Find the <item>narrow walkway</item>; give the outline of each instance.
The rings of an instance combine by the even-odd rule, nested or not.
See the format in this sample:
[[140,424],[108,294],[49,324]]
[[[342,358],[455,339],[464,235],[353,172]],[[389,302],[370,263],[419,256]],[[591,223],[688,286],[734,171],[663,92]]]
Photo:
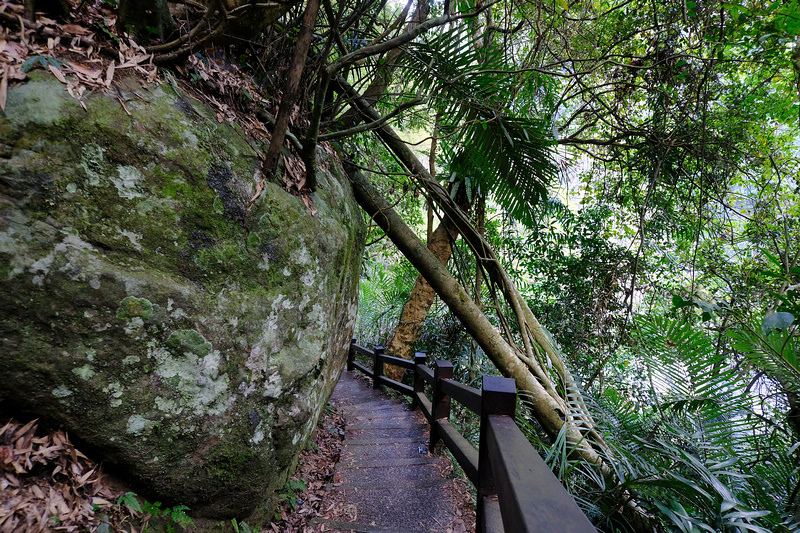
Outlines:
[[349,372],[344,373],[330,401],[345,414],[346,430],[340,460],[336,467],[332,484],[328,488],[322,504],[323,517],[313,520],[330,532],[387,533],[457,533],[466,531],[462,513],[468,499],[462,482],[443,477],[451,468],[448,458],[431,456],[427,451],[428,433],[423,414],[409,410],[407,402],[392,399],[372,389],[366,382],[356,378]]

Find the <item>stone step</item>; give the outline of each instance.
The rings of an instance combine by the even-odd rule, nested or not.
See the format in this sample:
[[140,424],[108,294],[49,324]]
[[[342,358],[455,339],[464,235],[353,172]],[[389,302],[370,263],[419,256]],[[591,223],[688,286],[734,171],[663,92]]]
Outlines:
[[[425,446],[425,442],[393,443],[385,443],[381,445],[369,444],[360,444],[350,445],[345,439],[341,453],[341,461],[346,462],[350,456],[356,457],[360,460],[371,459],[386,459],[402,457],[409,458],[421,455],[421,447]],[[428,450],[422,447],[422,453]]]
[[348,522],[319,518],[315,518],[310,521],[311,524],[322,524],[332,529],[326,530],[330,533],[432,533],[441,530],[419,529],[415,530],[401,529],[394,527],[386,527],[369,524],[365,524],[354,522]]
[[395,477],[391,477],[387,474],[379,473],[375,476],[371,477],[363,471],[357,473],[362,477],[356,478],[352,481],[346,481],[331,483],[326,486],[326,491],[343,491],[350,490],[371,491],[380,491],[388,495],[399,492],[409,491],[417,491],[423,489],[435,489],[444,487],[451,481],[438,477],[431,479],[406,479]]
[[[383,446],[387,446],[387,438],[384,438],[364,432],[363,436],[368,438],[354,439],[349,439],[345,441],[346,445],[351,446],[368,446],[372,445]],[[393,437],[388,441],[388,445],[403,445],[411,443],[416,444],[425,442],[427,440],[421,435],[414,435],[414,436],[398,438]],[[425,453],[423,450],[417,453]]]
[[386,486],[374,487],[347,486],[329,487],[328,490],[332,497],[354,503],[356,515],[354,519],[360,523],[373,524],[377,526],[391,527],[404,531],[416,530],[443,531],[443,526],[453,514],[452,503],[443,497],[443,490],[446,485],[445,480],[441,480],[436,485],[418,486],[412,490],[410,485],[406,485],[400,490],[388,490]]
[[387,427],[376,425],[376,427],[359,427],[359,429],[354,429],[351,427],[346,427],[345,434],[345,438],[349,440],[364,440],[375,439],[392,440],[396,441],[399,439],[409,438],[422,439],[423,442],[427,442],[428,436],[418,427],[413,426],[405,427]]
[[398,468],[411,467],[417,465],[431,465],[440,462],[440,459],[435,458],[423,455],[416,457],[405,457],[370,459],[351,459],[346,466],[342,463],[344,468],[378,468],[382,467],[389,468]]
[[[386,418],[387,425],[383,426],[382,429],[404,429],[411,428],[416,429],[423,433],[427,432],[427,424],[418,423],[413,420],[408,420],[408,417],[394,418]],[[371,423],[363,424],[359,422],[346,425],[347,430],[361,430],[365,429],[374,430],[374,426]]]
[[[355,422],[353,425],[362,429],[373,429],[371,430],[393,427],[399,427],[414,428],[416,424],[404,420],[403,416],[382,417],[384,416],[370,416],[368,417],[363,417]],[[344,428],[350,429],[350,425],[346,423]]]
[[366,481],[377,485],[388,480],[395,481],[399,479],[416,482],[438,481],[442,480],[438,470],[432,467],[430,462],[399,466],[388,466],[377,461],[370,465],[352,466],[335,470],[333,478],[334,483],[357,485]]
[[356,412],[363,413],[373,413],[383,411],[399,411],[400,413],[404,412],[401,406],[398,410],[398,405],[392,403],[372,401],[360,404],[349,405],[342,408],[342,409],[347,417],[347,414]]

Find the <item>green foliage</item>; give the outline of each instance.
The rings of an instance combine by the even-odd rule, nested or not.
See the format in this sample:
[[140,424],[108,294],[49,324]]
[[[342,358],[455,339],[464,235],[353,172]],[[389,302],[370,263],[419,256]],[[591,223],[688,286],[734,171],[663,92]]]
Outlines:
[[367,260],[363,266],[360,287],[359,308],[355,332],[355,336],[362,345],[386,345],[404,305],[410,296],[417,274],[416,270],[406,261],[402,261],[390,267],[380,262]]
[[518,280],[518,287],[526,298],[531,309],[550,330],[574,368],[581,368],[587,388],[596,384],[590,378],[602,371],[606,380],[620,373],[628,374],[626,351],[618,347],[627,339],[630,327],[626,319],[627,305],[621,293],[629,287],[633,257],[631,253],[610,240],[612,211],[608,205],[587,206],[574,212],[558,201],[550,200],[536,211],[537,225],[529,230],[499,218],[488,225],[487,233],[494,246],[501,251],[505,267]]
[[757,403],[750,385],[756,374],[742,373],[719,352],[705,332],[690,323],[664,317],[637,319],[636,341],[647,365],[651,394],[649,402],[637,405],[624,397],[607,395],[604,399],[608,420],[615,430],[607,436],[619,455],[609,459],[624,487],[635,492],[640,501],[649,502],[671,526],[681,531],[771,531],[785,522],[785,508],[780,502],[788,501],[787,481],[795,476],[789,451],[792,441],[778,422],[782,404]]
[[138,512],[142,512],[142,509],[137,498],[135,493],[131,492],[127,492],[118,498],[117,505],[126,505],[134,511]]
[[250,527],[246,522],[238,522],[235,518],[231,519],[231,523],[236,533],[253,533],[253,531]]
[[194,526],[194,521],[185,513],[190,509],[186,506],[178,505],[172,507],[162,508],[161,502],[150,502],[145,500],[140,504],[137,495],[132,492],[127,492],[118,498],[117,503],[118,506],[127,506],[141,522],[142,531],[148,531],[150,527],[155,527],[162,528],[168,533],[174,533],[177,531],[176,526],[185,529],[189,526]]
[[[292,510],[294,510],[299,502],[298,493],[305,491],[307,487],[304,479],[294,480],[296,479],[289,479],[283,489],[283,491],[279,493],[280,500]],[[281,519],[281,514],[280,509],[275,511],[274,518],[276,521]]]
[[30,72],[30,71],[38,66],[46,70],[50,66],[60,70],[62,65],[66,63],[63,60],[48,56],[35,55],[30,57],[23,62],[20,68],[24,73]]

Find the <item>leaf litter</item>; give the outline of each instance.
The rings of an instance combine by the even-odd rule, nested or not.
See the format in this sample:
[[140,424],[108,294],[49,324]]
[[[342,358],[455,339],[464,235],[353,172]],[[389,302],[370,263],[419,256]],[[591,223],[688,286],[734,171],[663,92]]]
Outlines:
[[[111,3],[100,0],[69,0],[70,10],[69,21],[64,23],[40,15],[35,21],[25,20],[23,0],[0,1],[0,109],[5,110],[9,88],[26,81],[31,70],[40,69],[50,73],[63,84],[67,92],[86,110],[85,96],[94,92],[109,92],[121,77],[135,76],[144,88],[154,84],[169,83],[180,99],[187,92],[215,110],[217,122],[237,123],[249,137],[263,144],[271,140],[271,128],[267,127],[261,117],[274,117],[278,107],[276,99],[265,97],[258,83],[228,60],[220,50],[212,48],[190,55],[183,64],[172,64],[172,70],[180,76],[176,79],[170,70],[159,68],[154,62],[155,56],[116,27],[116,9]],[[302,200],[313,216],[316,212],[311,192],[306,186],[306,170],[301,158],[295,153],[285,158],[281,178],[284,189]],[[254,180],[250,208],[263,191],[266,177],[261,173]],[[300,129],[309,127],[308,119],[301,117],[297,107],[291,117],[291,125]],[[130,114],[121,96],[116,97],[126,113]],[[264,154],[250,143],[259,158],[263,161]],[[330,151],[326,143],[320,143],[320,149]],[[294,149],[287,140],[287,147]]]
[[125,508],[117,507],[114,503],[122,493],[110,488],[100,468],[72,444],[67,433],[59,430],[43,434],[38,431],[38,419],[24,424],[10,418],[0,430],[0,529],[3,533],[42,532],[60,532],[117,530],[117,526],[130,517]]
[[328,530],[321,524],[312,523],[314,518],[322,516],[325,511],[322,507],[327,485],[333,481],[334,469],[339,459],[345,432],[345,420],[342,411],[335,408],[328,408],[323,412],[306,448],[300,455],[296,472],[291,478],[289,484],[306,486],[305,490],[297,491],[280,501],[275,511],[273,521],[265,526],[262,531],[272,533],[321,533]]
[[[59,430],[44,433],[38,430],[38,419],[25,424],[10,418],[0,429],[0,533],[53,532],[97,532],[132,531],[133,523],[140,523],[144,513],[127,505],[116,505],[126,493],[112,488],[99,466],[74,446],[66,432]],[[342,411],[327,408],[299,459],[297,469],[291,479],[295,486],[305,486],[304,490],[283,494],[275,509],[274,519],[259,530],[266,533],[314,533],[326,531],[325,526],[312,523],[313,518],[323,515],[322,502],[341,452],[345,423]]]

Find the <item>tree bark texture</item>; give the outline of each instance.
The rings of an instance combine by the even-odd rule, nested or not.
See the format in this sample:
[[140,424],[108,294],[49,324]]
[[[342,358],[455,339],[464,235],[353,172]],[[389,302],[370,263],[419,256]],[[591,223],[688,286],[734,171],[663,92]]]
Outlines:
[[[387,354],[409,360],[413,359],[413,348],[419,339],[423,325],[436,296],[436,292],[421,274],[417,279],[408,300],[404,306],[396,329],[387,347]],[[428,248],[442,265],[447,265],[452,254],[452,244],[458,236],[451,224],[445,219],[437,227],[428,241]],[[404,373],[404,369],[390,365],[386,369],[386,375],[392,379],[400,381]]]

